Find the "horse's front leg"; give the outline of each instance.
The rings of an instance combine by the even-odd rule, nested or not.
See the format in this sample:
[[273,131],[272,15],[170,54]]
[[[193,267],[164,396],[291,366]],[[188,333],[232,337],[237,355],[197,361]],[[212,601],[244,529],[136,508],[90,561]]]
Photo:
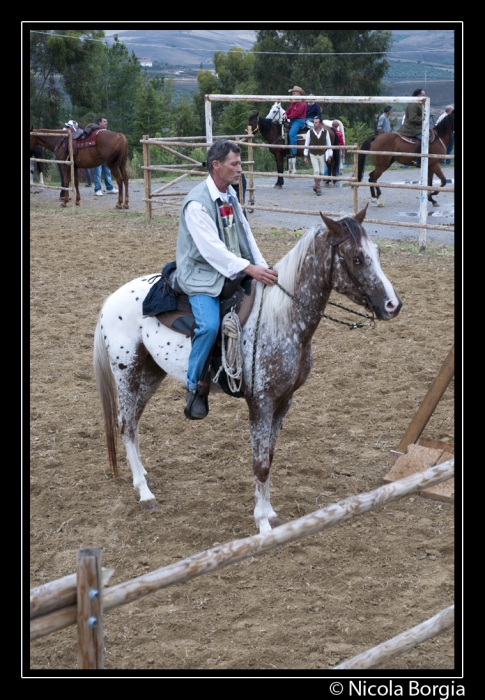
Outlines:
[[80,195],[79,186],[78,171],[76,167],[75,172],[75,176],[74,181],[76,193],[76,199],[75,204],[80,207]]
[[[430,169],[428,175],[428,186],[432,186],[433,177],[434,173],[440,180],[440,186],[442,187],[446,186],[447,181],[439,163],[437,161]],[[434,206],[439,206],[439,203],[432,196],[440,193],[437,191],[428,191],[428,201]]]
[[277,172],[282,176],[278,176],[276,184],[273,186],[276,188],[281,188],[284,184],[284,179],[282,175],[284,171],[284,159],[283,150],[282,152],[274,156],[277,168]]
[[279,524],[277,516],[270,503],[270,469],[275,443],[272,439],[273,409],[271,405],[262,405],[255,407],[250,407],[250,426],[253,460],[253,471],[255,483],[255,503],[254,516],[256,524],[261,535],[272,530],[272,524]]

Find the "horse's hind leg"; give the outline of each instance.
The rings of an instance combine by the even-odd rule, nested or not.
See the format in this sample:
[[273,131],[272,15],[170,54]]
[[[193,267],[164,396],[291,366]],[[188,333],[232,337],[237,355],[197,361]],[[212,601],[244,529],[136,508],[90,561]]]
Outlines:
[[[381,192],[380,188],[376,185],[374,188],[371,184],[370,188],[371,192],[371,196],[372,202],[377,204],[378,207],[383,207],[384,205],[382,201],[380,200]],[[376,169],[369,174],[369,182],[376,183],[383,171]]]
[[[428,176],[428,186],[432,186],[433,177],[434,173],[435,175],[440,178],[440,186],[442,187],[446,186],[447,181],[439,163],[437,161],[432,168],[430,168]],[[439,203],[432,196],[439,194],[439,191],[428,191],[428,201],[434,206],[439,206]]]
[[110,167],[111,174],[115,179],[117,184],[118,190],[118,200],[115,206],[118,210],[123,208],[123,180],[122,175],[118,167],[113,166],[112,168]]
[[[123,164],[120,169],[121,171],[122,180],[124,184],[125,188],[124,193],[124,199],[123,208],[128,209],[129,207],[129,203],[128,180],[128,175],[126,169],[126,164]],[[120,189],[119,187],[120,191],[121,193],[121,187]]]
[[[148,485],[145,468],[141,462],[139,440],[139,425],[141,417],[150,399],[155,393],[163,379],[168,375],[154,362],[151,355],[147,355],[142,365],[129,378],[129,383],[132,388],[131,397],[126,393],[122,394],[123,398],[119,398],[119,419],[121,438],[126,450],[126,456],[133,475],[133,488],[140,494],[140,506],[145,510],[157,511],[161,509]],[[138,391],[133,391],[134,385],[138,385]],[[117,395],[120,396],[120,388]]]

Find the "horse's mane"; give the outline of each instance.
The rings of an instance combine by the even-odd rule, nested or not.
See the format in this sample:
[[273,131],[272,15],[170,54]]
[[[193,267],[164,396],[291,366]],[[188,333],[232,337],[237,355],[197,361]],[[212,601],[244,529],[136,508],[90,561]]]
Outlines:
[[[309,249],[314,247],[315,237],[324,230],[324,226],[320,224],[306,232],[298,242],[274,267],[278,274],[278,283],[292,295],[295,290],[295,282],[303,261]],[[261,318],[261,322],[269,326],[270,333],[275,334],[289,324],[292,302],[290,298],[276,286],[265,288],[265,296]]]
[[447,114],[439,123],[438,122],[434,128],[435,131],[440,137],[446,134],[451,132],[454,128],[454,110],[449,114]]
[[277,127],[277,129],[280,125],[269,118],[259,117],[259,127],[262,134],[267,132],[273,127]]
[[[306,232],[298,242],[274,267],[278,274],[278,283],[291,294],[295,294],[295,283],[304,260],[310,249],[314,249],[316,238],[327,230],[323,224],[319,224]],[[291,319],[291,313],[294,303],[277,285],[265,288],[265,295],[261,318],[261,322],[267,326],[271,334],[275,335],[287,327]],[[354,244],[359,244],[363,236],[367,236],[364,228],[352,217],[346,217],[338,222],[348,230]]]

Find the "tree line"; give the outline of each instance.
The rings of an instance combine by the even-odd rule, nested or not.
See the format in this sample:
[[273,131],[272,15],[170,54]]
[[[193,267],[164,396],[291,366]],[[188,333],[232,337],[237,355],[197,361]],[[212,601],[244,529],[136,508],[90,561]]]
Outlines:
[[[141,136],[201,136],[205,134],[204,94],[286,94],[295,84],[316,95],[382,95],[386,89],[384,79],[389,69],[386,53],[392,45],[392,32],[385,30],[260,30],[256,32],[257,41],[250,52],[235,47],[226,52],[214,52],[215,73],[201,69],[197,75],[198,91],[191,96],[177,94],[172,79],[151,76],[115,34],[111,47],[105,40],[104,30],[62,30],[30,32],[30,122],[34,127],[58,129],[69,119],[76,119],[83,127],[102,115],[108,117],[109,129],[124,133],[128,140],[131,157],[141,153]],[[250,111],[265,111],[263,103],[213,102],[213,133],[232,134],[243,133]],[[351,105],[343,103],[331,105],[332,114],[324,114],[324,118],[340,118],[347,129],[374,133],[376,105]]]

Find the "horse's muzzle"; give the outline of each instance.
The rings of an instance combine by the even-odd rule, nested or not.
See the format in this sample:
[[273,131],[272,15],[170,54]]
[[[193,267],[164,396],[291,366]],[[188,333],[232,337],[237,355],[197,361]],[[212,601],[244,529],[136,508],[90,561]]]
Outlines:
[[395,318],[399,314],[402,307],[402,300],[396,295],[396,300],[388,299],[386,300],[383,306],[377,305],[372,304],[372,308],[378,320],[389,320]]

